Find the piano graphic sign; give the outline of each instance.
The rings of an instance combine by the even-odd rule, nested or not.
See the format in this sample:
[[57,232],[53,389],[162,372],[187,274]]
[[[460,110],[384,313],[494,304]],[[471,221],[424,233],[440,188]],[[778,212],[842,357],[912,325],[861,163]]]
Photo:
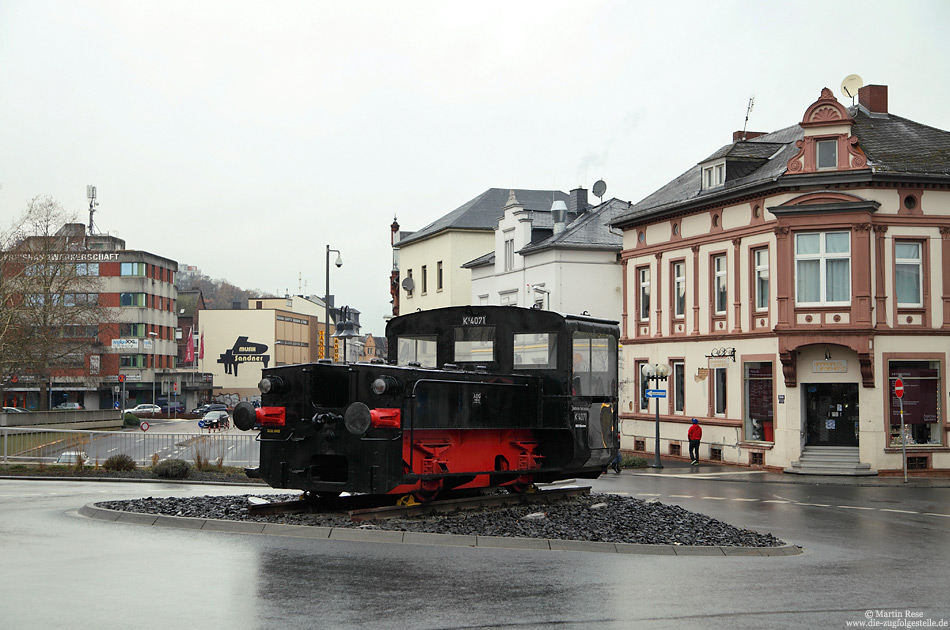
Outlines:
[[239,336],[231,349],[220,355],[217,362],[223,364],[225,369],[225,374],[232,374],[236,377],[238,374],[238,368],[241,363],[262,363],[265,369],[268,365],[270,357],[268,354],[264,354],[268,349],[268,345],[253,342],[249,342],[247,336]]

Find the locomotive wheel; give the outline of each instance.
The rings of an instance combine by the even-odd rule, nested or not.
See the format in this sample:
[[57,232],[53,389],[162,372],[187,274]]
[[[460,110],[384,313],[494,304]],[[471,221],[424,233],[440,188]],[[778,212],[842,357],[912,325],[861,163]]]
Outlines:
[[431,501],[435,499],[440,490],[436,489],[434,490],[418,490],[413,492],[411,496],[420,503],[426,503]]

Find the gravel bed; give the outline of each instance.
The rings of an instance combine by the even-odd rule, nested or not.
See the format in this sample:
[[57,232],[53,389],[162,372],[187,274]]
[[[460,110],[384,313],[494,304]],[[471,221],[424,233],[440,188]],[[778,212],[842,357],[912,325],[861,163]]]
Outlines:
[[[345,513],[319,513],[252,516],[247,513],[249,495],[178,498],[149,498],[125,501],[99,502],[98,507],[121,511],[175,516],[314,526],[359,528],[452,534],[651,544],[670,544],[704,546],[771,547],[786,544],[772,535],[734,527],[713,518],[672,505],[613,495],[593,494],[541,504],[487,508],[440,515],[428,515],[407,519],[390,519],[368,524],[353,523]],[[293,499],[300,495],[268,495],[269,501],[284,501]]]

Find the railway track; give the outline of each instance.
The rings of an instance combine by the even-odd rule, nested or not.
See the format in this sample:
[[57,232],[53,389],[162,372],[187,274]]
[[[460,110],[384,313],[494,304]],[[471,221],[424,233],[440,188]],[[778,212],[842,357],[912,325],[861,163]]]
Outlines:
[[430,514],[451,512],[509,505],[543,503],[590,493],[591,487],[567,486],[562,487],[539,489],[533,492],[507,494],[503,493],[454,497],[422,503],[395,505],[391,503],[398,497],[365,495],[357,495],[342,497],[323,497],[315,499],[304,499],[280,502],[251,504],[248,511],[252,515],[269,515],[303,513],[346,513],[354,523],[395,518],[408,518]]

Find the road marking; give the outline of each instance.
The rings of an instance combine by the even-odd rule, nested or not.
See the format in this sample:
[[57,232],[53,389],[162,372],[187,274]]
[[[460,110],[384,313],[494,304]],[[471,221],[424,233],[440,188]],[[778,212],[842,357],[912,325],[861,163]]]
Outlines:
[[880,511],[900,513],[911,514],[920,514],[920,512],[915,511],[896,509],[884,508],[880,508],[879,507]]
[[843,505],[839,505],[835,507],[846,509],[865,510],[873,510],[876,508],[869,507],[855,506]]
[[783,504],[787,504],[792,502],[791,501],[781,500],[763,500],[763,503]]
[[662,496],[658,493],[638,493],[637,496],[651,496],[655,497],[658,496]]
[[693,498],[693,495],[677,495],[673,494],[675,495],[669,495],[670,498]]
[[733,498],[732,500],[736,501],[749,502],[754,502],[759,501],[759,499],[753,498]]
[[716,476],[727,476],[748,475],[763,474],[767,471],[730,471],[726,472],[702,472],[701,475],[711,477]]
[[710,500],[725,500],[725,497],[705,496],[701,498],[703,499]]
[[804,506],[825,507],[830,507],[830,504],[807,503],[800,502],[799,501],[798,505]]
[[932,516],[936,516],[941,517],[950,518],[950,514],[930,513],[923,513],[923,514]]

